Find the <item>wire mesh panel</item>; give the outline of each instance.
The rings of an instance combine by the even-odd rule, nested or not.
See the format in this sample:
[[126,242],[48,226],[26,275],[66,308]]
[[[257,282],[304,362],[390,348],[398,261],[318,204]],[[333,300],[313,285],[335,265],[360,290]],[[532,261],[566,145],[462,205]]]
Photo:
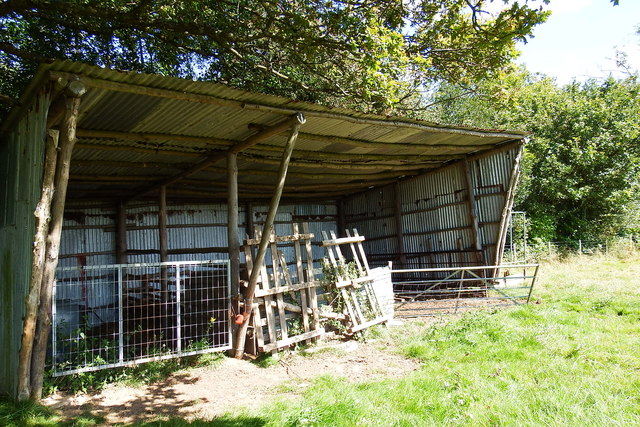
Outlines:
[[52,364],[54,375],[61,375],[214,351],[222,351],[231,348],[229,316],[229,261],[192,261],[159,263],[72,267],[58,269],[54,292],[52,312]]

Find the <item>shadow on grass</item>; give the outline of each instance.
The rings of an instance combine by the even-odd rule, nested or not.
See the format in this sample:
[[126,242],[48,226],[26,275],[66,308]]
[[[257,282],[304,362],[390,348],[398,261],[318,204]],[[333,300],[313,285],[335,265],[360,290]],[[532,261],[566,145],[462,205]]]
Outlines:
[[53,410],[37,403],[31,401],[23,402],[16,402],[4,396],[0,398],[0,425],[5,426],[64,426],[79,426],[100,425],[104,424],[105,420],[102,416],[98,416],[90,414],[84,414],[71,420],[65,420]]
[[[65,420],[54,410],[34,402],[15,402],[5,397],[0,397],[0,425],[10,427],[17,426],[40,426],[45,427],[52,426],[86,426],[105,425],[106,419],[102,416],[87,413]],[[266,420],[256,417],[241,415],[237,416],[223,416],[209,421],[199,420],[188,421],[180,418],[170,418],[165,420],[148,422],[138,421],[128,425],[146,427],[174,426],[178,427],[185,426],[195,427],[200,426],[223,427],[258,427],[266,425]]]

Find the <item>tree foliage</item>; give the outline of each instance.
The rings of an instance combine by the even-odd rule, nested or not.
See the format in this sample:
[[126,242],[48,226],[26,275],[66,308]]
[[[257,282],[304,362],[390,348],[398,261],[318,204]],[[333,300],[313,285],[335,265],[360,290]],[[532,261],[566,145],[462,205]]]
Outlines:
[[517,201],[519,209],[525,209],[532,220],[533,235],[547,239],[561,239],[596,238],[621,233],[637,225],[629,224],[630,213],[638,209],[640,198],[640,83],[636,75],[620,80],[610,78],[604,81],[590,80],[582,84],[575,82],[560,88],[549,78],[532,75],[523,70],[484,83],[469,92],[444,86],[437,97],[442,103],[433,114],[438,118],[449,123],[498,128],[518,128],[532,132],[531,140],[526,149],[524,181]]
[[469,82],[490,75],[508,64],[515,54],[514,43],[528,39],[534,26],[545,20],[547,15],[540,7],[549,0],[495,0],[505,8],[496,14],[485,11],[493,0],[281,0],[140,0],[6,0],[0,3],[0,67],[3,72],[0,90],[7,95],[16,96],[39,62],[51,59],[70,59],[114,68],[217,81],[244,88],[303,99],[376,111],[387,111],[408,99],[427,84],[436,80]]

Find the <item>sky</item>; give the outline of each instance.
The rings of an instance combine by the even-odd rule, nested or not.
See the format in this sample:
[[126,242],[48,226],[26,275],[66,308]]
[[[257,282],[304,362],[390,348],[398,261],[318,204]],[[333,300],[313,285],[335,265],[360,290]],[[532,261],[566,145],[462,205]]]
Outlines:
[[552,13],[548,20],[534,29],[534,38],[527,43],[518,46],[522,53],[517,62],[525,65],[529,71],[542,73],[556,78],[558,84],[566,84],[574,80],[583,81],[589,78],[623,77],[625,75],[616,66],[616,51],[621,51],[627,54],[628,61],[634,70],[640,70],[640,37],[636,34],[640,21],[640,0],[620,0],[618,6],[613,6],[609,0],[552,0],[548,6]]

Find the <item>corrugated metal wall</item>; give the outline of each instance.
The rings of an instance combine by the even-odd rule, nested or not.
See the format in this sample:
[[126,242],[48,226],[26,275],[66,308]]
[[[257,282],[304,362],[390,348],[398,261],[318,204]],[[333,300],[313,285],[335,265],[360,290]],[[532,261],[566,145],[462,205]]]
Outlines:
[[17,366],[25,305],[24,301],[31,275],[32,247],[35,229],[35,218],[33,214],[41,194],[42,169],[46,131],[45,126],[49,102],[48,96],[41,95],[33,108],[24,113],[12,132],[6,135],[0,143],[0,190],[5,196],[0,199],[0,262],[2,275],[0,279],[0,344],[0,392],[15,396],[17,384]]
[[[227,208],[225,204],[173,205],[167,206],[167,242],[170,261],[227,259]],[[103,265],[116,263],[116,208],[94,207],[88,205],[81,208],[70,208],[66,210],[61,244],[60,267],[68,267],[82,265]],[[131,206],[126,208],[128,263],[159,262],[158,205]],[[311,232],[315,234],[313,249],[314,258],[318,259],[324,257],[324,249],[319,246],[322,230],[336,230],[336,207],[332,204],[312,205],[282,205],[278,210],[275,227],[278,235],[292,234],[291,222],[307,222]],[[251,207],[254,226],[262,226],[269,206],[258,206]],[[246,236],[246,206],[240,206],[238,236],[242,242]],[[294,259],[293,246],[284,248],[286,259]]]
[[[406,258],[407,266],[427,268],[492,263],[494,259],[501,215],[504,208],[512,169],[519,146],[467,161],[477,208],[479,227],[479,240],[482,247],[481,253],[475,250],[465,163],[460,162],[417,178],[399,183],[399,204],[403,241],[402,251]],[[348,228],[357,228],[360,234],[366,236],[365,248],[374,265],[384,265],[389,259],[397,263],[401,258],[401,251],[398,247],[395,186],[389,186],[357,195],[344,201],[345,222]]]

